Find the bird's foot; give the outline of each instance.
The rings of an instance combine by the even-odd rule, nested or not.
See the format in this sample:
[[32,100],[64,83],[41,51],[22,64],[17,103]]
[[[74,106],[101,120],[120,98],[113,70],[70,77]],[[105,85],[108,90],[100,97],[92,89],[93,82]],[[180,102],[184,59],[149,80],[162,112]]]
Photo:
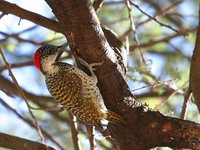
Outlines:
[[105,62],[101,61],[103,62],[93,63],[90,64],[86,62],[86,61],[79,57],[78,58],[79,62],[85,66],[89,69],[91,73],[96,70],[94,67],[99,66],[100,66]]
[[92,80],[96,82],[97,83],[98,82],[97,79],[96,74],[95,76],[94,71],[97,70],[93,67],[100,66],[104,63],[103,61],[101,62],[88,64],[86,61],[79,57],[78,58],[79,62],[88,68],[91,74],[91,76]]

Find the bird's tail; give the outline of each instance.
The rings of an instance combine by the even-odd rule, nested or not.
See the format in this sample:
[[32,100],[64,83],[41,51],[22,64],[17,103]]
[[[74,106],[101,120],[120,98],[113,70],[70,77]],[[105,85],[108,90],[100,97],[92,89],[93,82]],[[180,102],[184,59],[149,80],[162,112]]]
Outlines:
[[122,124],[127,125],[127,122],[119,115],[114,112],[108,110],[107,119],[108,121],[114,124]]

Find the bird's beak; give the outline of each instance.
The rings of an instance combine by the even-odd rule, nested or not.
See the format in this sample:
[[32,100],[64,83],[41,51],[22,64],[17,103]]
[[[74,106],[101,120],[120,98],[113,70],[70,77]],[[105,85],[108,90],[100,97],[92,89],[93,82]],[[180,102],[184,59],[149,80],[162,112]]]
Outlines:
[[58,54],[55,61],[57,61],[55,62],[59,61],[60,58],[65,49],[68,45],[68,43],[66,43],[60,46],[58,46],[57,51],[58,49]]
[[69,44],[68,43],[64,43],[63,45],[57,47],[60,49],[64,50]]

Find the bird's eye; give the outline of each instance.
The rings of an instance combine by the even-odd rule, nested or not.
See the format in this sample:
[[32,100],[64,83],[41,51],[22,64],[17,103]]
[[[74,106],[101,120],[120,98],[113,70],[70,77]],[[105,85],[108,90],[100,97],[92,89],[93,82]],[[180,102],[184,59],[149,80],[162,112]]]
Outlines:
[[49,45],[45,46],[40,48],[40,49],[43,55],[54,55],[56,52],[56,47]]

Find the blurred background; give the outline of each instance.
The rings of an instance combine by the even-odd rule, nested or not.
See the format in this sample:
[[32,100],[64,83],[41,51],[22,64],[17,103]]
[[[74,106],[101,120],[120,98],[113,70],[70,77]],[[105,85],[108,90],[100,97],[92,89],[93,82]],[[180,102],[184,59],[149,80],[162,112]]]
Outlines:
[[[115,0],[105,0],[104,4],[98,12],[98,16],[101,24],[105,25],[116,33],[127,49],[129,49],[128,62],[128,70],[127,81],[132,92],[142,103],[146,103],[151,108],[162,112],[167,115],[179,118],[181,111],[185,93],[187,92],[190,67],[190,62],[194,47],[198,22],[198,14],[199,0],[133,0],[129,7],[125,1]],[[58,149],[73,149],[69,117],[66,111],[61,112],[48,110],[47,108],[52,108],[58,106],[53,102],[45,85],[44,78],[40,72],[33,66],[33,54],[40,46],[48,44],[56,45],[60,45],[66,42],[64,36],[60,34],[37,25],[28,21],[9,14],[0,18],[0,45],[7,60],[11,65],[14,75],[20,86],[24,91],[30,105],[34,108],[44,108],[42,109],[31,109],[41,128],[47,137],[44,141],[49,145]],[[36,128],[31,125],[33,121],[26,104],[24,100],[13,83],[2,57],[0,57],[0,132],[6,133],[35,141],[40,141],[40,137]],[[25,0],[6,0],[9,2],[14,3],[23,8],[39,14],[51,19],[55,19],[53,13],[46,3],[42,0],[29,1]],[[102,136],[97,131],[96,136],[98,149],[103,150],[109,150],[114,149],[114,142]],[[187,108],[186,119],[200,123],[200,116],[192,98]],[[80,132],[78,137],[83,150],[88,150],[89,144],[87,139],[85,126],[80,124],[78,127]],[[63,61],[73,64],[74,62],[69,51],[65,53]],[[156,148],[166,150],[169,148]]]

